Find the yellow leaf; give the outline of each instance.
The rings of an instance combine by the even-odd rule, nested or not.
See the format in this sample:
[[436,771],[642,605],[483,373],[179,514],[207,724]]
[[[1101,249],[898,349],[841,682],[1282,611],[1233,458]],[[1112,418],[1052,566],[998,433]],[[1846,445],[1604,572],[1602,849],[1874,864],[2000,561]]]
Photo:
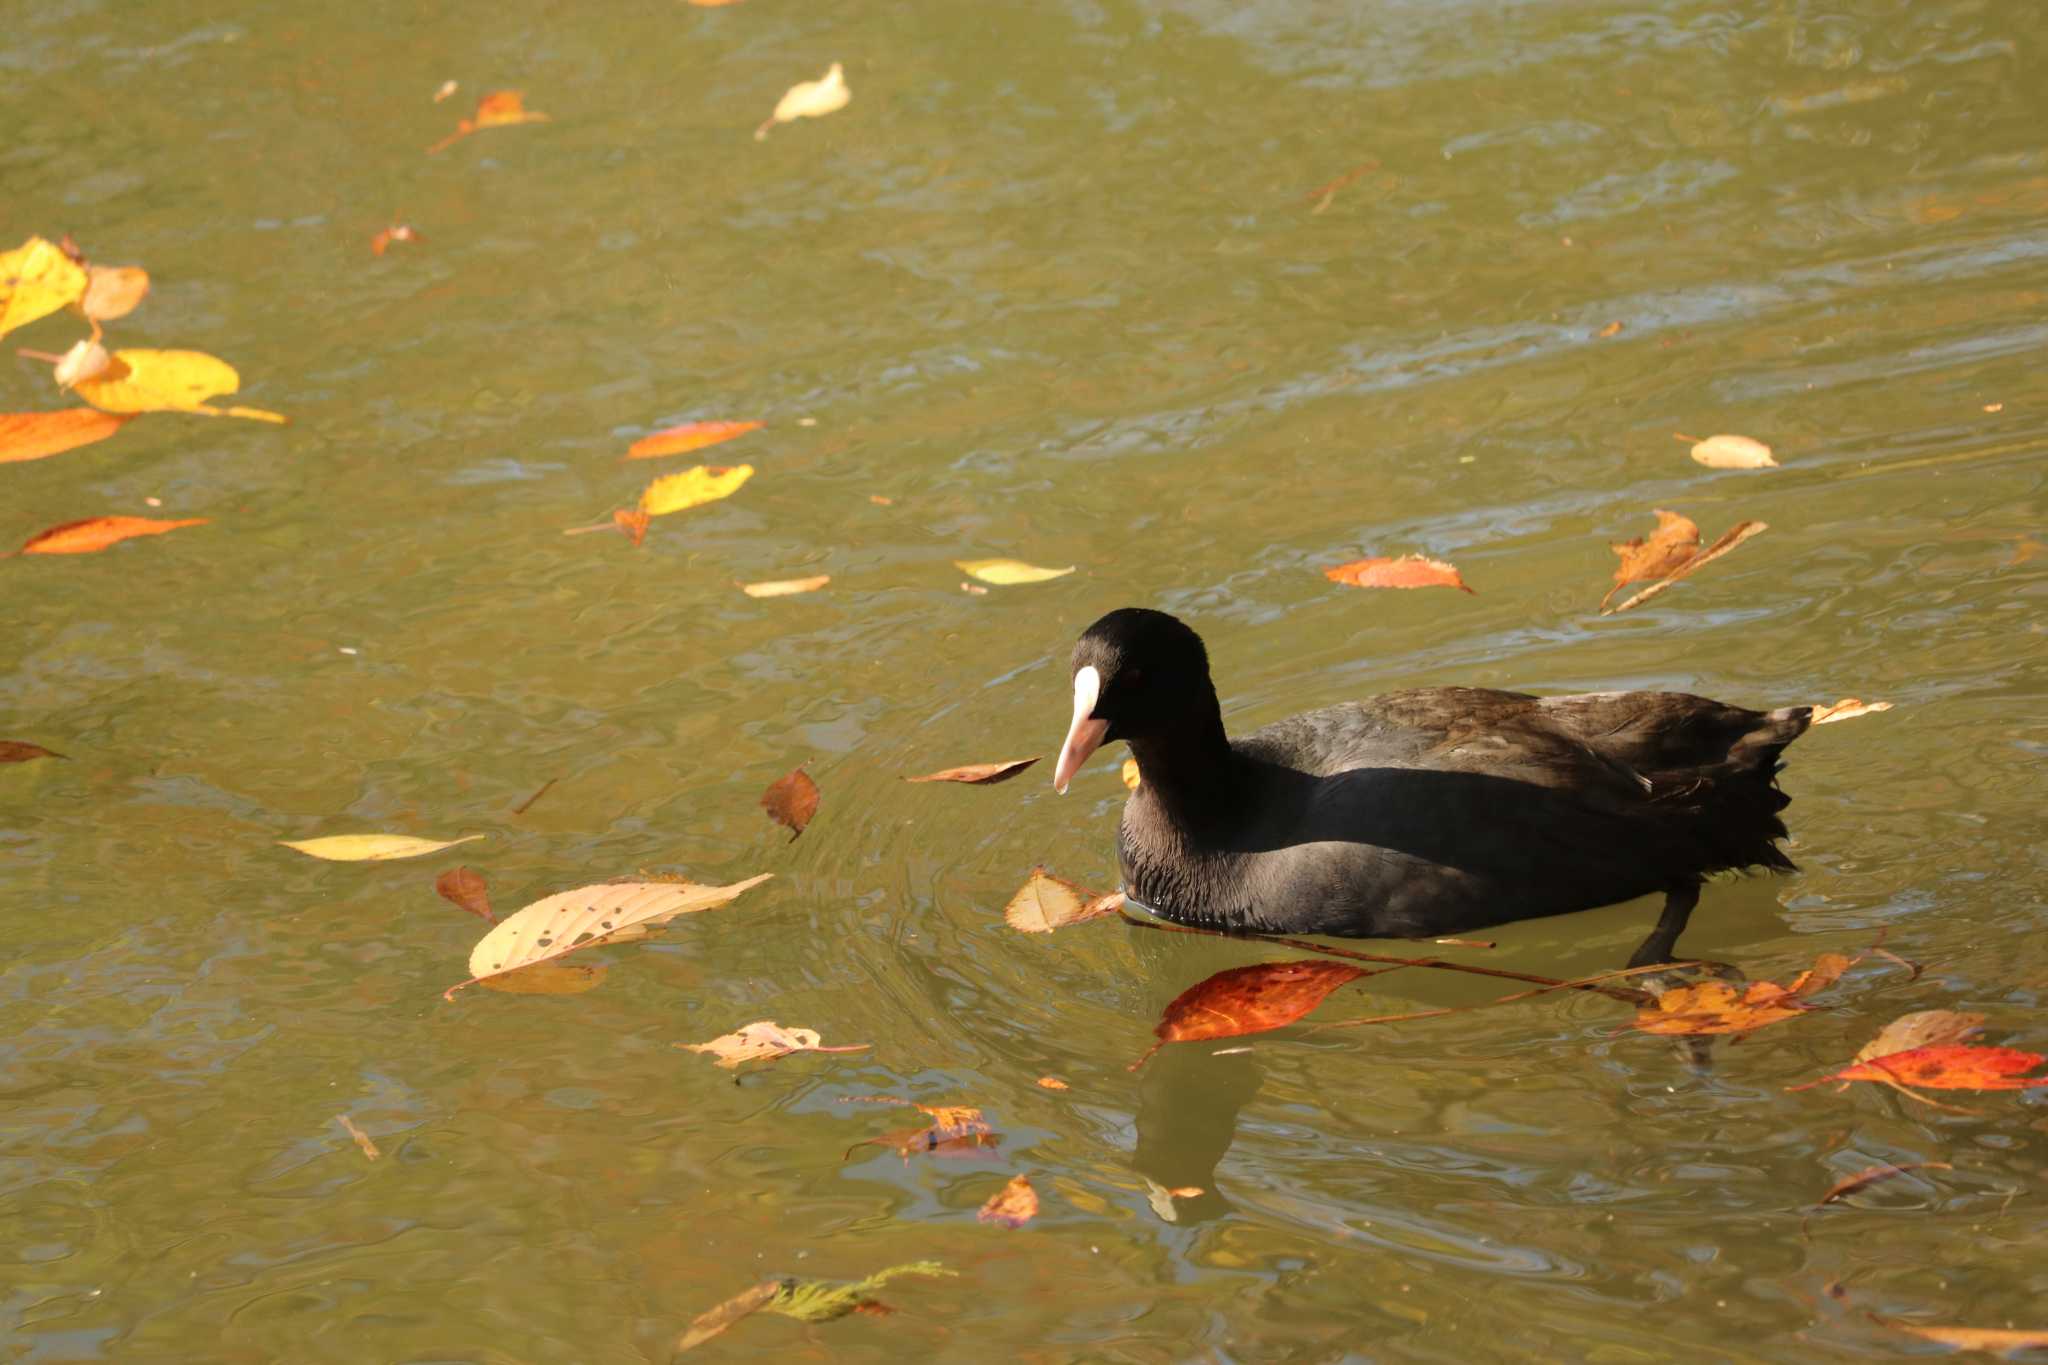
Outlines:
[[104,411],[121,413],[206,410],[205,399],[238,391],[240,378],[232,366],[210,355],[192,350],[122,349],[113,353],[114,367],[104,376],[79,382],[75,390],[88,402]]
[[0,254],[0,335],[59,310],[84,296],[88,282],[87,272],[55,245],[40,237],[31,237],[22,247]]
[[774,597],[811,592],[821,588],[830,582],[830,575],[819,575],[811,577],[787,580],[779,580],[740,584],[742,591],[751,597],[760,598]]
[[845,82],[842,64],[834,62],[822,79],[797,83],[784,93],[770,117],[759,126],[755,133],[756,140],[765,139],[769,130],[777,123],[788,123],[800,118],[823,116],[845,107],[850,100],[850,91]]
[[665,515],[728,497],[752,477],[754,470],[750,465],[724,467],[699,465],[680,473],[655,479],[641,495],[639,509],[651,516]]
[[1074,566],[1056,569],[1037,566],[1013,559],[994,559],[967,561],[955,561],[957,567],[976,579],[996,585],[1010,585],[1041,582],[1075,572]]
[[1748,468],[1779,467],[1769,446],[1746,436],[1722,434],[1694,443],[1689,452],[1696,462],[1711,468]]
[[1123,893],[1113,892],[1099,896],[1067,880],[1051,875],[1042,866],[1033,869],[1025,885],[1014,894],[1004,911],[1006,921],[1013,929],[1030,933],[1049,933],[1059,928],[1116,913],[1124,903]]
[[1816,725],[1837,722],[1892,709],[1893,703],[1881,701],[1877,702],[1867,702],[1854,698],[1844,698],[1832,704],[1816,706],[1809,722]]
[[282,845],[320,859],[336,861],[378,861],[416,857],[484,837],[480,834],[447,841],[438,841],[403,835],[372,833],[321,837],[302,841],[280,841]]
[[1128,790],[1136,791],[1142,781],[1139,767],[1135,758],[1126,757],[1120,769],[1122,781]]

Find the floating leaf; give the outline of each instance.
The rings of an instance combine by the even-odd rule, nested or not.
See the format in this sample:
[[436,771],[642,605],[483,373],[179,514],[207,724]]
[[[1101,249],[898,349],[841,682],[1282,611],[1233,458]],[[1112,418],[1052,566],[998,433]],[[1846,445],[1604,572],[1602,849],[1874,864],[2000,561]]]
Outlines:
[[[1657,510],[1660,526],[1647,543],[1640,539],[1615,543],[1611,547],[1623,560],[1616,572],[1615,586],[1602,600],[1602,615],[1629,610],[1659,593],[1768,528],[1768,524],[1757,520],[1738,523],[1703,551],[1698,549],[1698,526],[1678,514]],[[1605,604],[1621,585],[1647,578],[1659,579],[1610,610]]]
[[1233,1037],[1272,1030],[1294,1022],[1318,1007],[1331,992],[1366,973],[1362,968],[1330,961],[1295,960],[1257,964],[1220,971],[1182,992],[1168,1004],[1154,1032],[1159,1041],[1131,1066],[1134,1070],[1166,1043]]
[[139,305],[149,292],[150,282],[147,272],[139,267],[114,267],[94,265],[88,267],[88,286],[78,303],[79,311],[88,319],[95,322],[109,321],[127,315]]
[[744,1025],[738,1030],[701,1044],[674,1044],[679,1048],[693,1052],[712,1054],[721,1068],[736,1068],[744,1062],[754,1060],[774,1060],[798,1051],[839,1052],[854,1052],[866,1050],[869,1044],[830,1046],[822,1045],[820,1033],[806,1028],[785,1029],[770,1019]]
[[724,905],[774,874],[762,874],[727,886],[705,886],[683,881],[626,881],[588,885],[539,899],[498,923],[473,949],[468,963],[473,977],[443,993],[447,999],[464,986],[528,968],[586,947],[636,940],[675,917]]
[[756,140],[763,140],[775,124],[792,122],[800,118],[822,116],[844,108],[850,99],[850,91],[845,82],[842,64],[833,62],[822,79],[797,83],[780,98],[773,114],[754,131]]
[[1830,705],[1815,706],[1809,722],[1816,725],[1846,720],[1892,709],[1893,702],[1865,702],[1855,698],[1844,698]]
[[1607,339],[1620,334],[1625,329],[1625,323],[1621,320],[1614,320],[1602,327],[1597,334],[1598,338]]
[[100,516],[61,524],[39,533],[22,547],[20,554],[73,554],[92,553],[129,538],[158,535],[184,527],[207,524],[207,518],[165,520],[126,516]]
[[464,865],[442,873],[436,880],[435,889],[440,896],[462,909],[490,923],[497,922],[488,898],[487,883],[482,875]]
[[541,962],[514,972],[482,978],[476,983],[487,989],[505,994],[565,996],[589,992],[602,983],[610,968],[602,964],[574,964],[558,962]]
[[88,285],[88,273],[57,246],[40,237],[32,236],[23,246],[0,254],[0,336],[63,308],[82,297]]
[[1852,1060],[1856,1063],[1926,1047],[1943,1046],[1962,1043],[1979,1032],[1986,1016],[1976,1013],[1941,1010],[1914,1011],[1898,1017],[1885,1026],[1876,1037],[1857,1052]]
[[459,89],[459,83],[453,79],[447,79],[435,91],[432,97],[432,102],[439,103],[453,96]]
[[1868,1167],[1838,1181],[1813,1205],[1818,1208],[1849,1196],[1889,1178],[1915,1170],[1928,1169],[1952,1170],[1952,1164],[1944,1162],[1924,1162],[1902,1165],[1883,1164]]
[[1042,865],[1033,869],[1024,885],[1013,896],[1004,909],[1005,920],[1013,929],[1029,933],[1049,933],[1059,928],[1116,913],[1123,903],[1122,893],[1097,894],[1062,878],[1048,874]]
[[651,458],[689,452],[724,442],[763,427],[762,421],[711,420],[691,422],[655,432],[634,442],[629,448],[626,459]]
[[927,1106],[919,1104],[912,1106],[931,1116],[932,1122],[925,1127],[897,1130],[857,1142],[847,1149],[846,1157],[862,1145],[879,1145],[892,1148],[906,1163],[911,1155],[920,1153],[951,1156],[968,1154],[999,1143],[1001,1137],[993,1132],[981,1109],[967,1106]]
[[416,244],[424,241],[424,237],[409,225],[395,224],[379,231],[373,238],[372,243],[373,254],[380,257],[384,255],[392,243]]
[[1748,468],[1779,467],[1769,446],[1746,436],[1721,434],[1715,435],[1693,444],[1690,450],[1691,458],[1700,464],[1712,468]]
[[240,379],[233,367],[215,357],[198,351],[141,348],[113,351],[111,368],[99,378],[78,381],[74,386],[80,397],[104,411],[116,413],[175,411],[234,416],[281,423],[287,420],[279,414],[244,407],[214,408],[203,401],[211,397],[238,392]]
[[769,1279],[758,1283],[730,1299],[708,1310],[694,1318],[675,1344],[674,1351],[679,1355],[721,1334],[735,1323],[760,1309],[782,1292],[785,1282],[779,1279]]
[[1141,783],[1141,776],[1139,766],[1134,757],[1125,757],[1120,770],[1121,779],[1128,790],[1136,791]]
[[979,785],[991,785],[1005,781],[1024,771],[1037,762],[1039,757],[995,763],[968,764],[902,780],[923,783],[934,782],[951,782]]
[[2048,1347],[2048,1329],[2011,1329],[1928,1326],[1880,1318],[1879,1322],[1884,1326],[1961,1350],[1981,1351],[2010,1358],[2013,1352]]
[[24,461],[46,457],[109,438],[131,419],[131,415],[107,413],[88,407],[47,412],[0,414],[0,463]]
[[282,845],[323,860],[340,861],[381,861],[416,857],[486,837],[479,834],[446,841],[439,841],[396,834],[369,833],[329,836],[300,841],[279,841]]
[[729,497],[750,479],[755,471],[751,465],[721,467],[700,465],[680,473],[655,479],[641,495],[639,509],[649,516],[661,516]]
[[1057,569],[1036,566],[1014,559],[998,558],[972,561],[955,561],[956,566],[973,577],[987,583],[1002,586],[1040,582],[1057,578],[1075,572],[1075,566]]
[[1791,1018],[1816,1007],[1803,999],[1833,983],[1853,962],[1841,954],[1821,954],[1813,968],[1801,973],[1788,987],[1769,981],[1752,982],[1742,987],[1715,979],[1667,989],[1652,1005],[1644,1006],[1632,1022],[1636,1028],[1657,1035],[1693,1035],[1743,1033]]
[[820,793],[816,783],[799,767],[771,784],[759,802],[771,819],[793,830],[791,843],[801,835],[815,814],[820,801]]
[[1037,1079],[1036,1084],[1042,1088],[1057,1091],[1064,1091],[1070,1089],[1069,1084],[1063,1080],[1049,1075]]
[[519,124],[550,121],[550,115],[525,109],[523,91],[501,90],[486,94],[479,102],[473,117],[460,120],[455,131],[445,138],[427,148],[428,155],[438,153],[462,138],[485,128],[509,126]]
[[1394,558],[1372,558],[1362,559],[1324,570],[1325,577],[1336,583],[1357,587],[1416,588],[1431,586],[1450,586],[1469,594],[1474,592],[1464,582],[1458,570],[1448,563],[1418,555],[1410,555]]
[[1910,1088],[1976,1090],[2015,1090],[2048,1086],[2048,1076],[2027,1078],[2023,1075],[2048,1060],[2045,1056],[2012,1048],[1958,1044],[1922,1047],[1867,1059],[1816,1081],[1789,1089],[1800,1090],[1829,1081],[1870,1081]]
[[637,548],[642,545],[651,520],[650,515],[643,510],[636,509],[616,509],[613,514],[614,524],[629,537],[632,545]]
[[336,1120],[346,1131],[366,1157],[372,1161],[379,1159],[381,1152],[368,1134],[346,1115],[337,1115]]
[[977,1212],[978,1221],[1014,1228],[1019,1227],[1036,1216],[1040,1206],[1038,1197],[1026,1177],[1020,1174],[1014,1177],[1000,1190],[986,1201]]
[[14,763],[30,761],[41,758],[65,758],[65,756],[33,743],[21,741],[0,740],[0,763]]
[[831,581],[828,574],[803,578],[738,584],[749,597],[766,598],[806,593],[818,590]]

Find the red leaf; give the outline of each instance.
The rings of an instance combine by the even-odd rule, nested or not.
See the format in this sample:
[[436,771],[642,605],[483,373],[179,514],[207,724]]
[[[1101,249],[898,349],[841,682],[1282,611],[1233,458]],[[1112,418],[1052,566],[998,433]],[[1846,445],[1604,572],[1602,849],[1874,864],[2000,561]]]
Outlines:
[[979,1221],[1015,1228],[1031,1220],[1039,1212],[1039,1199],[1026,1177],[1020,1174],[1014,1177],[979,1209],[977,1216]]
[[1410,555],[1396,558],[1367,558],[1324,570],[1326,578],[1340,584],[1362,587],[1413,588],[1449,585],[1469,594],[1475,592],[1464,583],[1458,570],[1450,564],[1418,555]]
[[793,831],[792,842],[801,834],[811,821],[819,805],[821,791],[800,766],[771,785],[762,796],[760,804],[770,817]]
[[762,421],[724,421],[712,420],[686,423],[653,433],[634,442],[629,448],[626,459],[651,458],[688,452],[719,444],[763,427]]
[[45,757],[56,758],[66,757],[32,742],[0,740],[0,763],[24,762]]
[[1331,961],[1295,960],[1254,965],[1220,971],[1185,991],[1168,1004],[1154,1032],[1160,1041],[1131,1067],[1135,1069],[1164,1043],[1225,1038],[1267,1031],[1289,1024],[1311,1012],[1334,990],[1367,973],[1361,968]]
[[1822,1080],[1873,1081],[1929,1089],[2014,1090],[2048,1086],[2048,1076],[2026,1079],[2022,1075],[2048,1060],[2044,1055],[2003,1047],[1954,1044],[1913,1049],[1856,1063]]

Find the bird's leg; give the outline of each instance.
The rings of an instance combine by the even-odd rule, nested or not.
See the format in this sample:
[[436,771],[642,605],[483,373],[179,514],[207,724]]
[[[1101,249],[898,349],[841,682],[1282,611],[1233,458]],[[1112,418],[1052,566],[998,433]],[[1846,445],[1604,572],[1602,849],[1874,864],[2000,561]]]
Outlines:
[[1667,888],[1665,903],[1658,923],[1631,957],[1627,965],[1632,968],[1675,961],[1674,953],[1678,939],[1685,929],[1699,896],[1699,885],[1695,882],[1677,884]]

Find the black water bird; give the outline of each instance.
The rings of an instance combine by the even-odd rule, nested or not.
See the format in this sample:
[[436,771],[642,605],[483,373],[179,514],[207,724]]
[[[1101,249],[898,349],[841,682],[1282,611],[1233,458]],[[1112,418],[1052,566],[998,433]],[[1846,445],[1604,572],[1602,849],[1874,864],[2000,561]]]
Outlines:
[[1141,774],[1123,812],[1118,847],[1127,894],[1167,919],[1228,930],[1370,937],[1430,937],[1600,906],[1660,891],[1667,897],[1660,921],[1630,965],[1669,961],[1707,874],[1724,869],[1794,868],[1774,841],[1787,836],[1778,814],[1790,801],[1775,785],[1781,751],[1809,726],[1810,706],[1757,712],[1678,692],[1607,692],[1548,697],[1470,687],[1419,688],[1296,715],[1232,741],[1226,734],[1202,639],[1172,615],[1128,607],[1103,616],[1083,633],[1072,654],[1074,710],[1054,775],[1060,792],[1102,743],[1126,740]]

